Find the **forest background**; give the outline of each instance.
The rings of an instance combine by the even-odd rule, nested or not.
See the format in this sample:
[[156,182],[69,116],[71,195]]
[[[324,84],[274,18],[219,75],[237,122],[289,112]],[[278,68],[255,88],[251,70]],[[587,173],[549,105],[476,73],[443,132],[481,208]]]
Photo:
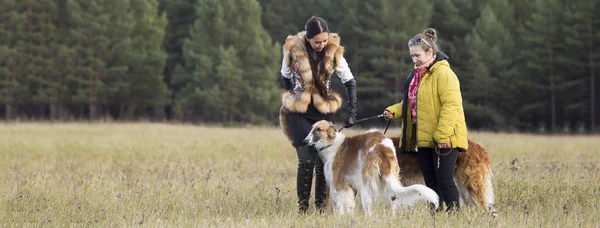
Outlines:
[[[265,0],[2,0],[0,7],[0,118],[10,121],[44,120],[59,121],[98,120],[176,122],[231,125],[276,125],[283,87],[279,79],[282,55],[281,46],[287,36],[301,31],[307,19],[314,14],[328,21],[330,30],[340,34],[346,57],[358,83],[358,119],[376,115],[389,105],[399,102],[403,84],[412,67],[406,41],[429,26],[438,30],[440,49],[450,56],[450,63],[460,80],[467,122],[470,129],[491,131],[584,133],[597,132],[599,98],[595,76],[600,66],[600,19],[594,15],[600,10],[600,0],[543,0],[527,1],[505,0],[379,0],[369,1],[347,0],[315,0],[293,1]],[[340,81],[334,78],[333,88],[345,97],[345,90]],[[364,122],[361,126],[386,124],[382,119]],[[337,115],[341,121],[346,114],[344,106]]]

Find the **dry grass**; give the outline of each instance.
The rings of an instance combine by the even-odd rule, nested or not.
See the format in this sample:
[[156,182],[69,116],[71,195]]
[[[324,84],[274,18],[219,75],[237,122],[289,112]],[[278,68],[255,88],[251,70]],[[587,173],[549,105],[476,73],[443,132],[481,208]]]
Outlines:
[[[473,206],[456,215],[439,214],[431,217],[423,204],[410,211],[403,211],[393,216],[378,206],[380,214],[368,219],[364,217],[358,200],[356,214],[343,217],[326,214],[297,215],[295,190],[296,160],[295,152],[277,128],[225,128],[156,124],[61,124],[25,123],[21,124],[5,124],[0,127],[0,193],[2,206],[0,210],[0,226],[53,227],[95,226],[100,227],[145,226],[208,227],[456,227],[600,227],[600,137],[568,136],[542,136],[476,133],[471,133],[470,137],[490,150],[495,174],[494,182],[499,218],[494,219]],[[388,135],[398,134],[398,129],[391,129]],[[345,130],[348,135],[357,132]]]

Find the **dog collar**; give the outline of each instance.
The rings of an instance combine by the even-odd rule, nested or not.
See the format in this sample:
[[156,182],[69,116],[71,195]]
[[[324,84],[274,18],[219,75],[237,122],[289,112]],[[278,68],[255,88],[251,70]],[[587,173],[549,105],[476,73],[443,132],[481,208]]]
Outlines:
[[315,148],[319,151],[321,151],[328,148],[332,146],[334,144],[332,144],[319,148]]

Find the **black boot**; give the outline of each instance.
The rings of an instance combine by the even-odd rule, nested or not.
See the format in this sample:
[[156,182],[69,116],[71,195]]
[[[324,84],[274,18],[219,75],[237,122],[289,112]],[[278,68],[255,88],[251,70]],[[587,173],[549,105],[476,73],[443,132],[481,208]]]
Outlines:
[[329,190],[324,174],[324,165],[317,152],[312,146],[311,148],[311,155],[313,159],[313,163],[315,164],[315,206],[318,212],[320,213],[324,212],[327,202],[328,198]]
[[344,123],[344,128],[348,128],[353,126],[354,125],[356,120],[357,106],[356,80],[352,79],[344,84],[347,90],[348,100],[348,113]]
[[308,146],[300,146],[296,148],[298,156],[297,186],[298,205],[299,211],[302,214],[306,213],[309,207],[309,202],[311,191],[314,164],[310,158],[310,150]]

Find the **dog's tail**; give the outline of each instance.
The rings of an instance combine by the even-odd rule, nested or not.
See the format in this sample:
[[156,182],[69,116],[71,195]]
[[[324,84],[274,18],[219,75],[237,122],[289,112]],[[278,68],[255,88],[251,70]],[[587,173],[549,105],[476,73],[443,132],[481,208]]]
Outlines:
[[417,203],[421,201],[426,201],[434,205],[436,209],[439,207],[439,197],[437,193],[424,185],[420,184],[415,184],[410,186],[404,187],[401,184],[397,179],[393,178],[388,178],[386,181],[390,189],[386,189],[386,197],[390,197],[394,204],[401,207],[412,207]]
[[[436,209],[439,207],[439,197],[437,193],[431,189],[421,184],[417,184],[406,187],[402,186],[399,176],[399,169],[398,164],[396,159],[389,160],[395,162],[389,165],[393,166],[394,173],[390,173],[389,175],[382,177],[386,183],[385,184],[386,187],[385,192],[385,197],[389,197],[397,206],[412,206],[416,203],[424,200],[434,205]],[[387,147],[392,149],[392,155],[395,159],[396,154],[394,140],[389,138],[382,141],[382,144]]]

